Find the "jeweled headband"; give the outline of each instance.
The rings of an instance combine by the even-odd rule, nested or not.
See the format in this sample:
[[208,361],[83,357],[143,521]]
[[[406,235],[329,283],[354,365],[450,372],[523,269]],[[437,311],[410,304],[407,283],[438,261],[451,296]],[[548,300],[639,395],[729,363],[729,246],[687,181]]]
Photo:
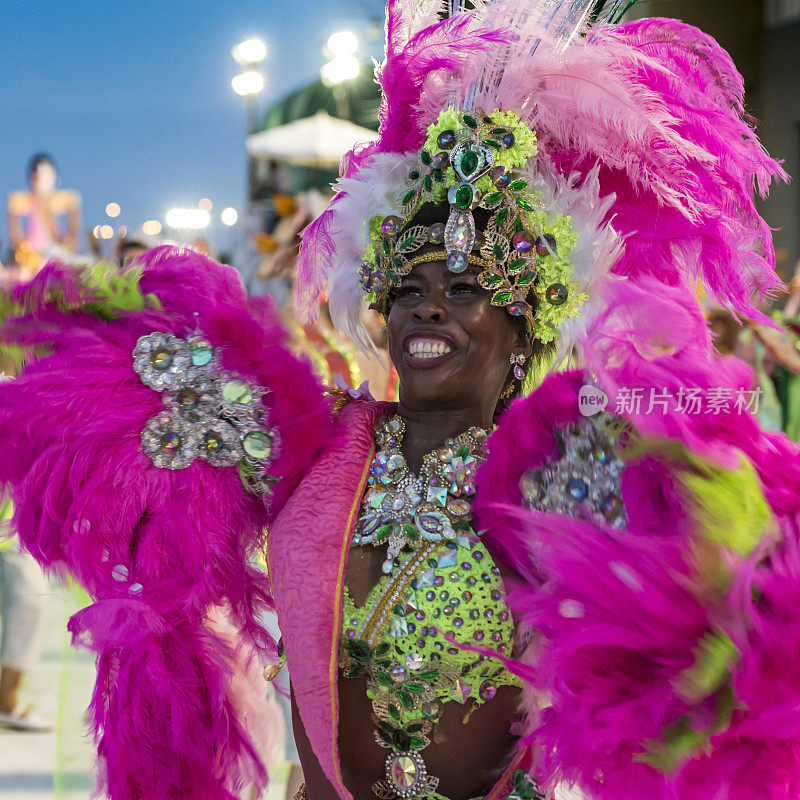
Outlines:
[[[450,272],[461,273],[471,264],[482,267],[477,280],[491,295],[491,303],[527,320],[533,336],[545,344],[556,338],[558,326],[566,319],[577,316],[586,297],[571,280],[574,269],[569,257],[578,238],[566,215],[549,218],[539,195],[525,176],[516,172],[537,155],[536,134],[513,113],[457,110],[451,106],[441,112],[436,122],[428,128],[425,144],[398,191],[397,213],[370,219],[370,241],[359,271],[360,285],[372,302],[385,309],[392,290],[417,262],[445,259]],[[415,215],[425,203],[449,203],[450,210],[447,224],[412,225]],[[490,215],[484,231],[477,230],[473,213],[476,208],[485,209]],[[428,244],[445,246],[415,258],[411,255]]]

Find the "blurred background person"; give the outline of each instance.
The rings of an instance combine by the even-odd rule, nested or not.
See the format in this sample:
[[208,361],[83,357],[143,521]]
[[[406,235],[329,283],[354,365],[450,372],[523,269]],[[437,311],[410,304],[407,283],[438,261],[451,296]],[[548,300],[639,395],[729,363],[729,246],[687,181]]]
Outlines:
[[28,166],[27,175],[29,190],[12,193],[8,199],[8,221],[13,260],[19,268],[22,280],[30,279],[51,256],[70,262],[79,250],[80,216],[80,197],[76,192],[58,189],[58,170],[53,158],[44,152],[32,156]]

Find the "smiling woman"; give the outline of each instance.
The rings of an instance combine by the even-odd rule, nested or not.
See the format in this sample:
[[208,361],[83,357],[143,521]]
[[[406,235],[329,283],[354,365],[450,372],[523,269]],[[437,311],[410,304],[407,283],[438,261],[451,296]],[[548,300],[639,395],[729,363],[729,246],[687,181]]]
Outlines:
[[[306,781],[299,800],[540,800],[571,787],[593,800],[796,799],[800,790],[800,621],[800,457],[783,437],[763,433],[747,410],[720,400],[749,386],[743,367],[714,353],[694,288],[698,279],[724,305],[758,320],[750,289],[777,285],[769,230],[754,208],[752,188],[783,172],[761,147],[744,112],[741,83],[727,54],[697,30],[667,19],[587,28],[590,0],[474,0],[470,11],[394,0],[389,3],[380,141],[346,157],[334,201],[306,232],[298,270],[299,305],[308,305],[327,284],[333,321],[364,343],[363,314],[370,305],[383,313],[400,382],[399,403],[376,403],[362,388],[327,395],[290,351],[272,308],[246,297],[234,273],[194,252],[165,246],[143,255],[127,269],[46,267],[33,283],[5,291],[2,338],[37,356],[13,383],[0,385],[0,481],[12,484],[19,537],[46,566],[74,573],[96,601],[69,623],[74,636],[97,652],[98,682],[91,709],[102,761],[100,790],[115,800],[232,800],[267,779],[237,698],[237,655],[209,622],[224,609],[275,678],[285,660],[291,667],[295,732]],[[583,369],[555,373],[507,409],[532,363],[576,349]],[[672,404],[656,415],[631,399],[649,392],[680,399],[690,389],[717,399],[693,415]],[[587,391],[616,403],[615,412],[584,416],[578,402]],[[274,605],[284,640],[279,647],[264,634],[257,614]],[[251,567],[266,532],[268,578]]]

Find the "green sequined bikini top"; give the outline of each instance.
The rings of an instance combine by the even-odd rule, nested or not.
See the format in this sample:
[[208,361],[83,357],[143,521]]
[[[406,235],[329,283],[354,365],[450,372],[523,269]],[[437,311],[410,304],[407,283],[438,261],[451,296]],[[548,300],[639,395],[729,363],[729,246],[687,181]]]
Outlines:
[[[372,788],[380,799],[436,797],[437,778],[428,774],[421,752],[431,741],[430,734],[448,701],[465,705],[464,722],[475,707],[493,698],[500,685],[521,685],[498,659],[455,646],[455,642],[482,646],[504,655],[512,651],[514,627],[506,602],[500,571],[471,526],[471,513],[461,513],[440,537],[429,531],[393,557],[391,568],[371,591],[363,607],[357,608],[345,587],[339,667],[346,677],[368,676],[367,692],[373,704],[376,742],[388,750],[385,780],[377,781]],[[392,500],[392,492],[406,494],[410,476],[399,471],[394,480],[373,481],[362,503],[360,522],[375,515],[375,485]],[[469,458],[478,465],[482,458],[459,439],[444,443],[459,468]],[[420,500],[412,517],[423,534],[426,530],[420,520],[430,507]],[[375,456],[373,476],[380,478],[387,454],[381,451]],[[396,416],[376,432],[379,445],[385,444],[386,427]],[[458,493],[459,512],[474,491]],[[455,480],[447,489],[442,506],[444,516],[451,487],[459,488]],[[441,450],[435,453],[438,463],[448,465]],[[433,485],[432,497],[441,497],[440,487]],[[359,534],[366,526],[357,524],[354,545]],[[461,485],[470,485],[461,473]]]

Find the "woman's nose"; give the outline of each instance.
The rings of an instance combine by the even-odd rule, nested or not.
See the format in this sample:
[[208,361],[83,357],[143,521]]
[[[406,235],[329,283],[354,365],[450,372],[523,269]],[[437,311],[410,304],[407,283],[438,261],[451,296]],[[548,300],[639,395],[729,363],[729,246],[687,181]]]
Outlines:
[[412,319],[419,322],[435,322],[440,323],[446,321],[447,317],[446,303],[442,294],[438,292],[430,292],[420,300],[411,313]]

